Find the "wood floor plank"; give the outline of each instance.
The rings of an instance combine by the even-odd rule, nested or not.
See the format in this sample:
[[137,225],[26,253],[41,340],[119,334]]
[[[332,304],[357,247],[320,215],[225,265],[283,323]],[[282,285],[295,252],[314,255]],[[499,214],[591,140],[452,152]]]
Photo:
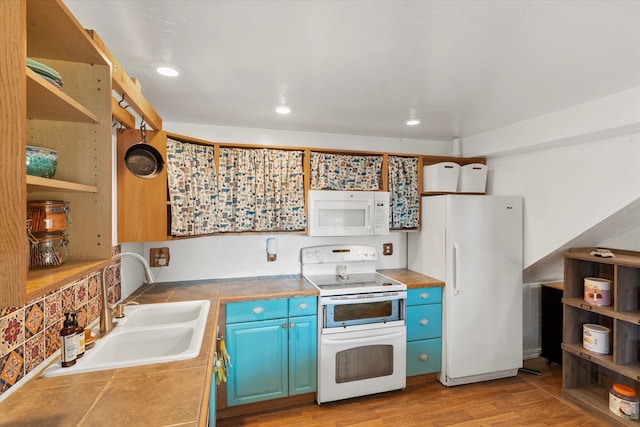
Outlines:
[[561,367],[556,365],[547,366],[542,358],[525,361],[525,366],[542,371],[540,376],[520,372],[516,377],[452,387],[446,387],[434,380],[409,386],[404,390],[361,397],[319,405],[315,403],[239,417],[217,420],[217,427],[239,427],[243,426],[270,427],[452,427],[506,426],[601,427],[608,425],[576,407],[561,397],[562,377]]

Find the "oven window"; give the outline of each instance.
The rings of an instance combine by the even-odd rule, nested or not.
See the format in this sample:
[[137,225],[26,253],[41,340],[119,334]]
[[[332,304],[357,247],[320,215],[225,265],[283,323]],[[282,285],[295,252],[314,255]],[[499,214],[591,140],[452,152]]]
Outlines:
[[333,320],[336,322],[340,322],[352,320],[368,319],[377,318],[388,317],[392,315],[393,307],[393,301],[381,301],[383,302],[366,303],[335,305]]
[[344,383],[372,378],[387,376],[393,374],[393,345],[384,345],[372,345],[353,348],[341,351],[336,354],[336,360],[335,383]]

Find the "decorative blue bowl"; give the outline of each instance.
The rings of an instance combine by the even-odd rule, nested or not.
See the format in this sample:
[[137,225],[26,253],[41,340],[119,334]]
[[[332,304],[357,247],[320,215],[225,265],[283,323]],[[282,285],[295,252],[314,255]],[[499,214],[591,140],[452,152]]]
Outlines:
[[53,178],[56,172],[58,153],[57,151],[42,147],[28,146],[26,148],[26,171],[27,175],[49,178]]

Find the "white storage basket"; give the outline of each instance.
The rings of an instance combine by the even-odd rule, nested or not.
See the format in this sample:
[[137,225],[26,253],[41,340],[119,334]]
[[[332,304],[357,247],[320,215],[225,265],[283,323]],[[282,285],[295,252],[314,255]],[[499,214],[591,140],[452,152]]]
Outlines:
[[487,166],[479,163],[473,163],[460,167],[460,169],[457,190],[462,193],[485,193],[487,176]]
[[458,181],[458,177],[460,168],[459,164],[451,162],[441,162],[432,165],[424,166],[423,171],[423,191],[428,192],[456,192]]

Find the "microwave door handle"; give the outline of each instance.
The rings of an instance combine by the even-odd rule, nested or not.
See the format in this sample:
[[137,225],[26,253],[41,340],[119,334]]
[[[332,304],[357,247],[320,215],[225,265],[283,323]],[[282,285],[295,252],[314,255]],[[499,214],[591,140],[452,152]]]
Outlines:
[[368,218],[367,230],[371,231],[375,222],[374,214],[375,210],[373,204],[373,203],[370,199],[367,203],[367,207],[368,211],[366,217],[367,218]]

